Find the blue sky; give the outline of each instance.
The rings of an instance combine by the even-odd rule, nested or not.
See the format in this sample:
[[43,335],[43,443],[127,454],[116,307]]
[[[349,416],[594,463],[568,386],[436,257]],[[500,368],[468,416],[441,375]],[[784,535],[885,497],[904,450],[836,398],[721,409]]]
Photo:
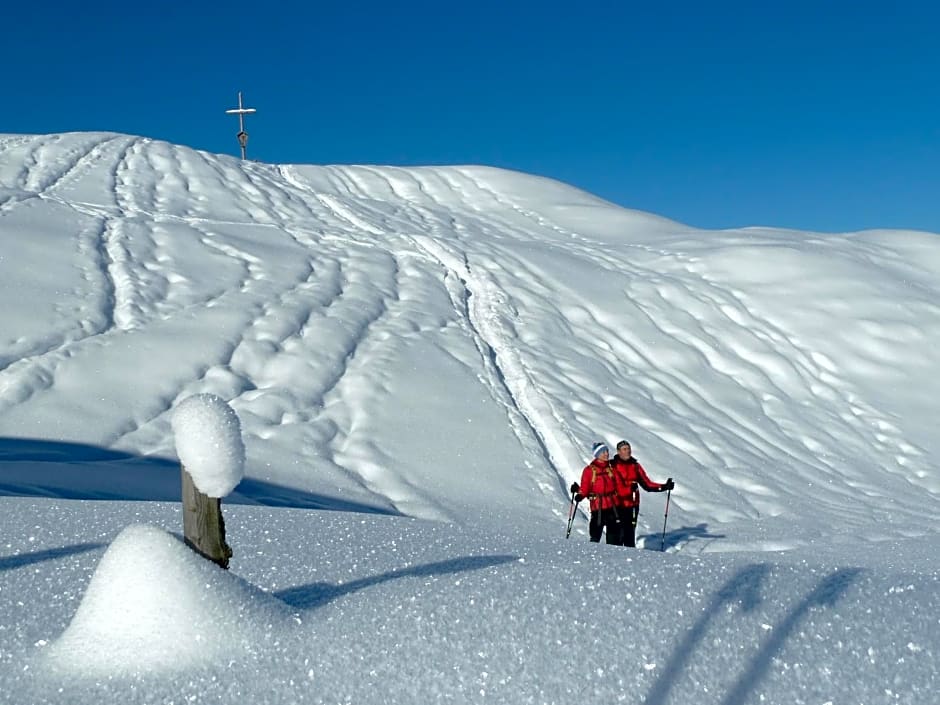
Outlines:
[[277,163],[487,164],[558,178],[619,204],[708,228],[766,225],[832,232],[878,227],[940,230],[940,52],[936,39],[940,4],[929,2],[580,2],[442,2],[246,3],[239,0],[225,4],[89,2],[50,7],[39,2],[6,7],[0,57],[5,67],[0,132],[116,131],[162,139],[215,152],[237,154],[237,120],[223,112],[235,104],[238,89],[259,113],[248,118],[249,157]]

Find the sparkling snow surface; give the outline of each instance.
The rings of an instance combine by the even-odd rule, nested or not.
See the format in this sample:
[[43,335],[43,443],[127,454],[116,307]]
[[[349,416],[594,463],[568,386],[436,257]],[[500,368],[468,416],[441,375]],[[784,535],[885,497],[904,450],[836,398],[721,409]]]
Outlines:
[[[940,451],[936,412],[940,378],[940,234],[890,231],[830,235],[759,228],[707,232],[609,204],[558,182],[482,167],[389,168],[263,165],[122,134],[0,135],[0,702],[19,703],[500,703],[937,704],[940,687]],[[244,478],[223,504],[232,569],[224,572],[181,543],[178,404],[206,393],[228,402],[240,421]],[[588,544],[583,514],[566,542],[567,488],[587,460],[592,442],[627,439],[653,479],[675,478],[662,554],[665,495],[643,495],[638,550]],[[238,482],[239,449],[203,438],[219,454],[207,470]]]

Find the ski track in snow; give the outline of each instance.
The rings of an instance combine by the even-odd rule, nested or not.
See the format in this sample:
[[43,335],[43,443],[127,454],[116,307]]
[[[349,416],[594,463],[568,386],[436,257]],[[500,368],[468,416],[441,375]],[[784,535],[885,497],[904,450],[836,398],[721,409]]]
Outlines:
[[[573,442],[572,434],[557,430],[542,408],[551,406],[544,400],[528,403],[526,397],[533,395],[534,386],[522,362],[513,352],[514,337],[501,322],[501,311],[508,305],[509,297],[484,273],[479,275],[471,271],[465,254],[457,254],[441,243],[447,241],[447,229],[467,228],[453,215],[447,223],[436,217],[432,209],[413,204],[410,209],[396,216],[397,221],[410,220],[417,231],[431,234],[407,236],[413,247],[444,268],[445,280],[456,312],[474,341],[480,355],[483,373],[480,377],[495,400],[505,407],[513,430],[528,457],[542,458],[552,467],[553,475],[537,481],[543,492],[557,497],[559,491],[567,493],[567,469],[556,460],[559,455],[556,439],[560,436]],[[407,186],[413,186],[416,193],[430,199],[420,180],[396,180],[393,176],[376,169],[365,169],[386,185],[390,192],[407,202]],[[355,179],[354,171],[346,175],[364,197],[367,192],[362,181]],[[553,511],[560,517],[563,513],[562,508],[553,503]],[[533,465],[529,465],[529,472],[538,472]]]
[[[897,499],[891,485],[873,486],[845,460],[874,447],[890,480],[919,485],[933,476],[922,449],[906,437],[898,419],[878,409],[825,352],[804,343],[789,323],[713,273],[710,262],[680,226],[673,237],[646,241],[635,236],[614,247],[526,207],[487,182],[487,170],[471,168],[307,167],[242,164],[156,141],[115,135],[5,137],[0,149],[23,169],[0,172],[7,197],[0,204],[0,219],[37,200],[69,208],[77,218],[70,237],[95,307],[69,327],[26,341],[11,360],[0,355],[0,419],[12,433],[30,425],[32,404],[80,367],[77,360],[157,335],[180,335],[218,325],[221,337],[210,349],[193,352],[175,378],[143,388],[145,399],[132,419],[102,416],[96,441],[147,452],[168,452],[168,413],[179,398],[200,391],[218,392],[255,421],[259,439],[302,447],[326,466],[399,511],[426,518],[455,519],[404,472],[388,467],[362,432],[365,406],[380,405],[389,383],[380,370],[392,361],[389,336],[421,336],[442,326],[409,302],[421,297],[419,278],[433,276],[451,303],[452,323],[465,331],[479,355],[478,379],[509,420],[545,504],[557,517],[567,513],[567,483],[577,475],[591,440],[636,437],[635,449],[658,447],[663,468],[649,467],[654,476],[677,475],[683,467],[705,474],[694,493],[677,492],[674,502],[685,515],[713,522],[782,515],[816,483],[826,483],[852,527],[866,525],[868,503],[855,513],[851,499],[860,493],[915,518],[924,510],[920,501]],[[638,338],[618,331],[623,313],[592,305],[592,289],[599,284],[618,287]],[[562,247],[574,256],[572,275],[551,281],[539,267],[539,251]],[[772,486],[752,481],[750,466],[785,465],[789,477]],[[709,376],[723,378],[736,404],[715,396],[713,383],[700,382],[687,361]],[[587,363],[612,381],[610,389],[588,388]],[[200,262],[221,263],[219,281],[200,281]],[[689,420],[681,429],[668,428],[659,420],[678,416]],[[579,397],[609,411],[609,418],[587,410]],[[236,194],[217,204],[210,195],[223,192]],[[541,330],[547,319],[564,329]],[[256,249],[254,237],[275,249]],[[803,414],[816,420],[810,434]],[[935,480],[927,494],[940,495]]]

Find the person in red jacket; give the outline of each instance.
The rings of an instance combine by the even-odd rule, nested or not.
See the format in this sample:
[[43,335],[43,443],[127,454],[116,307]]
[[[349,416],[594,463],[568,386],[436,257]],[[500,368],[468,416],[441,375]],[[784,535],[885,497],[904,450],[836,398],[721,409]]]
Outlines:
[[617,478],[609,460],[609,449],[605,443],[595,443],[593,447],[594,460],[583,469],[580,484],[574,483],[571,488],[577,502],[587,497],[590,503],[591,515],[589,526],[590,542],[599,542],[604,529],[606,528],[606,544],[622,545],[622,537],[620,515],[617,505],[618,491]]
[[617,481],[618,492],[617,503],[622,521],[622,544],[631,547],[636,547],[635,534],[640,502],[638,486],[649,492],[660,492],[672,490],[675,485],[671,477],[664,483],[657,483],[650,480],[641,464],[633,457],[631,445],[625,439],[617,443],[617,454],[611,462]]

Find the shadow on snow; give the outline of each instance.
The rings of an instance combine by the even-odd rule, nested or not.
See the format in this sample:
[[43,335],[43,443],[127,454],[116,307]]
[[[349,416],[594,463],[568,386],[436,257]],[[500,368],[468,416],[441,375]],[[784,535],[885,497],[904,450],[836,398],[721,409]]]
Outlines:
[[[146,456],[85,444],[37,439],[0,438],[0,496],[39,497],[62,499],[180,502],[181,497],[180,465],[176,459],[154,456]],[[386,507],[345,500],[291,488],[252,478],[246,477],[224,501],[228,504],[256,505],[395,515],[400,513]]]
[[[673,686],[697,649],[703,644],[711,622],[735,605],[744,613],[754,612],[762,603],[762,592],[771,569],[770,564],[753,564],[740,569],[717,591],[696,622],[676,647],[644,701],[644,705],[664,705]],[[769,636],[721,701],[721,705],[743,705],[771,667],[774,657],[780,652],[789,638],[813,607],[833,607],[862,573],[861,568],[838,569],[822,580],[773,627]]]
[[83,543],[69,546],[9,556],[0,557],[0,571],[10,570],[49,560],[53,560],[72,555],[105,548],[107,544],[99,543]]
[[706,523],[701,523],[694,526],[688,526],[668,531],[665,535],[665,541],[662,533],[652,533],[637,537],[638,545],[644,549],[658,551],[663,550],[663,545],[668,549],[696,540],[725,538],[725,534],[719,534],[709,533]]
[[385,582],[402,578],[441,575],[477,570],[518,560],[518,556],[506,555],[495,555],[491,556],[470,556],[446,560],[413,567],[397,569],[374,576],[336,585],[321,582],[285,589],[272,594],[293,607],[301,609],[310,609],[318,607],[345,595]]

